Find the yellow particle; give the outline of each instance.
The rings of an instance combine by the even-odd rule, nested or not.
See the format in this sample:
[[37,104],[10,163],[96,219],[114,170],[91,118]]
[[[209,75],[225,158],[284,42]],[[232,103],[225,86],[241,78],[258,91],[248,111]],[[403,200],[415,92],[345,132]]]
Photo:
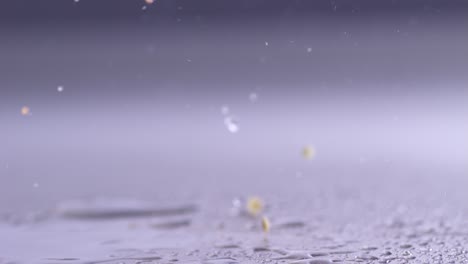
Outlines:
[[30,115],[30,108],[26,106],[23,106],[21,109],[21,114],[24,116]]
[[247,202],[247,209],[248,213],[254,216],[257,216],[263,209],[263,203],[261,199],[257,197],[250,197]]
[[261,222],[262,228],[265,233],[269,232],[271,224],[270,223],[269,219],[267,217],[263,216]]
[[304,147],[304,148],[302,152],[302,156],[306,159],[310,160],[314,159],[315,155],[316,155],[316,153],[315,149],[311,146],[308,146]]
[[154,0],[145,0],[145,3],[148,4],[153,4],[154,2]]

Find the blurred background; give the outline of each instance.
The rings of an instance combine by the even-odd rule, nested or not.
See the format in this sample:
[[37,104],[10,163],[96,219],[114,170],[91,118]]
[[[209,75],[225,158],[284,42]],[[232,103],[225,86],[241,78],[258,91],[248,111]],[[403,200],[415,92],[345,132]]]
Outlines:
[[282,198],[298,195],[304,202],[313,201],[318,193],[338,193],[336,205],[344,197],[363,196],[376,201],[402,200],[446,204],[466,202],[467,164],[468,5],[468,1],[414,0],[377,1],[363,0],[290,1],[282,0],[194,0],[52,0],[36,1],[16,0],[0,2],[0,212],[15,212],[47,208],[63,200],[104,196],[149,199],[205,199],[214,203],[222,197],[252,194]]

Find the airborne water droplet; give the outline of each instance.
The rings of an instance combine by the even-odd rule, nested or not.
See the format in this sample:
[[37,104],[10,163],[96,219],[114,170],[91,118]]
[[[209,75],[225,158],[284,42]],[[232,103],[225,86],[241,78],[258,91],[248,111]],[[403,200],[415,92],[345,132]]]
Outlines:
[[221,112],[224,116],[225,115],[229,114],[229,107],[226,105],[225,105],[221,107]]
[[239,131],[239,127],[238,122],[236,118],[231,116],[226,116],[224,120],[224,123],[226,127],[229,131],[229,132],[233,133],[237,133]]
[[249,99],[251,103],[253,103],[257,102],[258,98],[258,94],[256,93],[250,93],[249,95]]

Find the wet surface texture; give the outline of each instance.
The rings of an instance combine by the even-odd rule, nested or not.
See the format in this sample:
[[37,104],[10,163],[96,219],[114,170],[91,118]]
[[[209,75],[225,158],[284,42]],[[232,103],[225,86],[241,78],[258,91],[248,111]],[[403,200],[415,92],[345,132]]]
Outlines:
[[66,202],[49,211],[29,215],[3,215],[0,227],[3,243],[0,263],[313,263],[317,264],[334,263],[468,263],[468,227],[466,206],[455,200],[450,204],[439,203],[440,199],[427,198],[430,204],[398,198],[398,203],[380,198],[378,205],[365,194],[356,197],[338,198],[341,194],[331,192],[308,196],[315,201],[308,202],[296,200],[292,194],[290,199],[267,198],[262,214],[271,218],[271,229],[266,233],[262,231],[260,218],[249,214],[239,203],[238,198],[229,199],[220,195],[217,200],[210,199],[184,204],[161,204],[121,199],[106,199]]

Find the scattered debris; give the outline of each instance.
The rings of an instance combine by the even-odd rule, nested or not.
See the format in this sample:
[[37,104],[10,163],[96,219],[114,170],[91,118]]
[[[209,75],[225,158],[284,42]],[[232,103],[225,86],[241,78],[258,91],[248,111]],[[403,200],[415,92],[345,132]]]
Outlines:
[[264,208],[263,202],[260,198],[256,197],[250,197],[247,201],[246,208],[248,213],[253,216],[258,216],[263,210],[263,206]]
[[308,146],[304,147],[304,148],[302,152],[302,156],[306,159],[311,160],[315,158],[316,153],[315,149],[311,146]]
[[265,233],[269,232],[271,224],[270,223],[269,219],[265,216],[263,216],[261,221],[262,229]]

